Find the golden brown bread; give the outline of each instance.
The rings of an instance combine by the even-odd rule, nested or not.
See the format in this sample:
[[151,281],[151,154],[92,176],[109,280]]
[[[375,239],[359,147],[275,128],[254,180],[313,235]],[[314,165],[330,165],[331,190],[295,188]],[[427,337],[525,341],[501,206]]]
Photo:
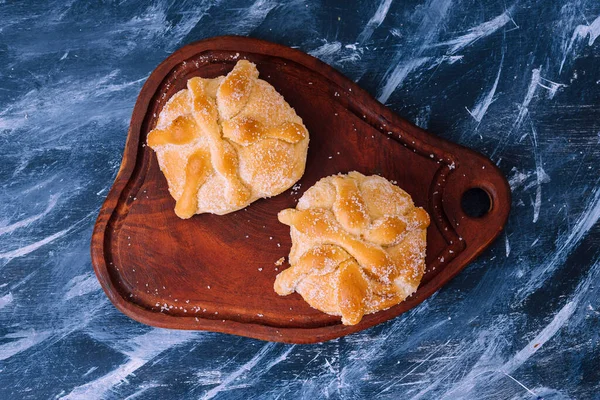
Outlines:
[[279,221],[291,227],[292,245],[289,258],[291,267],[283,271],[277,276],[274,286],[276,292],[282,296],[296,291],[313,307],[329,314],[341,316],[343,324],[350,325],[358,324],[364,315],[385,309],[397,304],[416,291],[425,270],[426,230],[429,224],[429,216],[425,210],[414,206],[412,199],[406,192],[380,176],[365,176],[357,172],[351,172],[346,175],[336,175],[323,178],[305,192],[295,209],[282,210],[278,215]]
[[195,214],[205,213],[224,214],[241,209],[257,199],[276,195],[291,187],[304,173],[309,137],[302,120],[275,89],[265,81],[258,79],[259,73],[254,64],[241,59],[227,76],[213,79],[193,78],[187,82],[187,88],[176,93],[165,105],[158,118],[156,128],[148,133],[147,144],[156,152],[160,168],[167,180],[170,193],[176,201],[175,212],[181,218],[189,218]]

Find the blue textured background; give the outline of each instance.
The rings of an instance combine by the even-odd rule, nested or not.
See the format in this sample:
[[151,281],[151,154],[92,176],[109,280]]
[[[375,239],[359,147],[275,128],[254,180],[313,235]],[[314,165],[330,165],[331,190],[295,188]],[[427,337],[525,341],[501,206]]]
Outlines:
[[[457,0],[347,2],[279,1],[124,1],[88,2],[76,1],[0,2],[0,399],[97,398],[159,399],[170,398],[298,398],[529,399],[600,398],[600,41],[600,3],[596,0],[517,1]],[[293,46],[316,56],[343,72],[402,116],[447,139],[469,146],[491,157],[508,176],[513,190],[513,209],[505,231],[492,247],[442,290],[412,311],[370,330],[319,345],[295,346],[268,343],[215,333],[169,331],[143,326],[118,313],[101,291],[90,265],[89,244],[94,220],[119,167],[131,111],[140,88],[152,69],[178,47],[195,40],[223,34],[249,35]]]

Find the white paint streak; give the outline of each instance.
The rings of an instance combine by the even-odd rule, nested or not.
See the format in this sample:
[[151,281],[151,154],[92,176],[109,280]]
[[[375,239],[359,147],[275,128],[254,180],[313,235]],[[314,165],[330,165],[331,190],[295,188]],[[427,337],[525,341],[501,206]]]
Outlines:
[[533,292],[543,285],[547,278],[565,261],[567,257],[577,246],[589,231],[600,218],[600,185],[593,190],[591,200],[587,203],[587,207],[578,218],[573,228],[566,238],[561,235],[556,241],[557,248],[553,255],[548,259],[544,261],[540,267],[534,270],[529,280],[518,290],[517,295],[521,301],[528,297]]
[[0,361],[5,360],[34,346],[46,340],[52,334],[48,331],[42,331],[38,332],[34,330],[23,331],[10,334],[3,337],[2,339],[19,339],[0,345]]
[[568,86],[565,84],[554,82],[548,79],[541,77],[541,81],[540,81],[539,85],[549,91],[548,95],[549,99],[553,99],[558,90],[564,87]]
[[132,373],[144,365],[146,361],[139,359],[132,359],[120,366],[120,367],[101,377],[91,382],[73,389],[68,395],[61,397],[61,399],[65,399],[74,400],[79,399],[84,400],[92,398],[103,398],[104,394],[113,387],[121,382]]
[[254,357],[244,364],[241,367],[230,374],[218,385],[212,389],[207,392],[201,399],[207,400],[213,398],[221,392],[227,389],[228,386],[243,374],[250,370],[258,364],[263,358],[269,354],[271,350],[275,345],[274,343],[268,343],[259,350]]
[[410,369],[410,370],[397,380],[396,380],[390,385],[380,392],[379,392],[377,397],[382,394],[389,391],[393,387],[400,383],[406,378],[410,376],[419,368],[426,362],[430,360],[437,353],[446,346],[447,346],[450,341],[447,341],[444,345],[437,348],[432,351],[426,358],[422,360],[414,367]]
[[408,60],[403,61],[405,58],[401,50],[396,54],[385,74],[384,81],[379,92],[378,100],[383,103],[387,101],[396,88],[401,84],[409,73],[415,70],[431,58],[429,57],[422,57],[423,53],[432,41],[437,36],[442,25],[452,4],[452,0],[429,0],[424,9],[423,18],[419,27],[414,36],[422,44],[415,49],[411,54]]
[[132,400],[138,398],[143,394],[150,389],[162,386],[160,384],[149,382],[151,383],[145,383],[139,386],[138,390],[125,398],[123,399],[126,400]]
[[4,253],[0,253],[0,259],[5,259],[10,260],[16,258],[21,257],[30,253],[45,245],[54,241],[58,239],[63,236],[71,230],[71,228],[67,228],[45,238],[26,246],[10,251]]
[[313,50],[309,51],[309,54],[315,57],[320,59],[325,62],[332,63],[334,60],[334,58],[340,51],[343,45],[339,42],[327,42]]
[[569,301],[554,317],[550,323],[542,330],[522,349],[518,352],[500,368],[500,371],[508,374],[514,371],[518,368],[525,362],[549,340],[550,340],[574,313],[576,309],[577,303],[574,301]]
[[[510,345],[507,341],[513,331],[512,321],[505,316],[490,322],[488,329],[479,330],[480,334],[472,340],[465,341],[465,346],[453,350],[457,357],[451,364],[443,363],[426,369],[419,375],[430,377],[432,381],[417,393],[412,395],[411,399],[434,398],[453,400],[457,399],[482,398],[502,388],[503,398],[522,398],[499,381],[507,377],[518,383],[521,388],[538,396],[542,394],[540,388],[530,389],[513,375],[524,364],[541,348],[560,332],[561,328],[573,325],[575,318],[586,318],[584,307],[594,297],[594,293],[590,291],[598,281],[600,270],[600,261],[596,261],[586,276],[575,289],[571,298],[554,314],[549,322],[537,330],[537,333],[529,343],[517,352],[511,352],[511,357],[502,356],[503,349],[510,349]],[[441,386],[446,386],[441,394],[439,390]],[[558,340],[555,345],[560,346]],[[464,372],[468,367],[468,373]]]
[[485,114],[492,103],[495,100],[494,97],[499,81],[501,75],[504,59],[504,54],[503,52],[497,75],[491,89],[489,90],[487,94],[481,96],[477,101],[472,111],[465,107],[470,115],[480,124]]
[[393,0],[382,0],[382,1],[374,14],[365,26],[363,30],[358,37],[358,42],[363,43],[369,39],[377,28],[379,27],[386,17]]
[[[466,342],[459,348],[453,351],[458,357],[451,363],[446,363],[425,372],[428,376],[437,377],[433,382],[419,391],[412,399],[432,398],[453,400],[458,399],[468,399],[473,397],[472,393],[480,380],[484,380],[488,383],[497,379],[492,372],[494,367],[499,362],[498,353],[505,340],[503,336],[507,321],[504,317],[500,317],[491,322],[490,329],[480,330],[476,337]],[[443,394],[436,390],[444,384],[448,386]],[[467,374],[465,372],[465,365],[469,365]]]
[[64,296],[64,300],[68,300],[76,297],[81,296],[94,291],[100,290],[101,288],[94,274],[82,274],[71,279],[67,285],[68,289]]
[[38,270],[35,270],[27,275],[27,276],[17,282],[13,284],[12,283],[11,289],[14,290],[28,282],[32,277],[36,275],[37,271]]
[[[409,324],[407,318],[403,318],[394,323],[390,328],[380,333],[377,338],[371,339],[367,337],[365,343],[357,343],[356,350],[352,356],[335,378],[339,381],[338,388],[354,388],[355,382],[365,377],[376,362],[383,357],[389,356],[386,351],[386,346],[392,338],[403,336],[403,330],[408,328]],[[420,335],[425,336],[430,332],[441,329],[448,321],[445,317],[444,319],[434,323],[429,326],[420,328]],[[414,320],[419,318],[419,313],[423,311],[426,307],[421,306],[417,309],[412,311],[410,317]],[[410,348],[410,346],[417,344],[406,341],[401,345]],[[436,351],[442,349],[437,347]],[[415,341],[415,338],[410,339]]]
[[65,399],[74,400],[79,399],[84,400],[92,398],[103,398],[114,387],[119,384],[127,377],[143,366],[148,362],[170,348],[180,345],[195,337],[193,332],[170,331],[156,328],[127,342],[126,346],[130,346],[129,351],[123,352],[129,356],[129,360],[109,373],[83,385],[76,387],[68,394],[60,399]]
[[355,62],[360,60],[363,53],[363,47],[357,47],[356,44],[349,44],[344,46],[339,42],[329,42],[325,41],[322,45],[310,51],[309,54],[329,64],[339,63],[340,64],[347,62]]
[[15,258],[21,257],[28,254],[49,243],[50,243],[63,236],[70,231],[74,229],[83,222],[87,220],[89,217],[97,215],[98,209],[96,209],[87,214],[84,218],[74,222],[70,227],[38,241],[26,246],[10,251],[4,253],[0,253],[0,259],[5,259],[9,261]]
[[509,374],[503,372],[505,376],[506,376],[515,382],[524,389],[531,394],[537,397],[537,394],[531,390],[521,382]]
[[215,385],[221,383],[221,379],[222,373],[220,370],[211,370],[213,371],[202,370],[195,374],[198,385],[202,386],[209,385]]
[[595,41],[600,35],[600,16],[598,16],[591,24],[587,25],[578,25],[575,29],[573,33],[568,46],[563,55],[563,58],[560,65],[559,74],[561,73],[567,57],[572,50],[575,43],[581,40],[584,40],[589,37],[588,41],[588,45],[592,46]]
[[442,57],[438,57],[428,65],[427,69],[430,70],[434,69],[438,67],[443,63],[446,63],[451,65],[459,61],[463,60],[464,56],[463,55],[451,56],[445,55],[440,56]]
[[535,199],[533,205],[533,221],[531,222],[536,223],[538,220],[541,207],[542,195],[542,189],[540,184],[538,183],[536,187],[536,192]]
[[528,107],[532,100],[535,94],[537,87],[540,82],[541,67],[532,70],[532,76],[528,88],[527,93],[523,101],[519,107],[519,113],[513,127],[519,128],[529,111]]
[[508,181],[512,191],[514,192],[514,191],[525,183],[533,174],[534,173],[526,173],[518,171],[514,166],[512,170],[511,169],[512,174],[509,178]]
[[343,48],[352,50],[350,53],[342,51],[342,55],[338,61],[340,64],[348,62],[356,62],[361,60],[363,51],[363,48],[358,48],[354,45],[347,45]]
[[464,55],[454,55],[450,56],[446,55],[443,55],[441,58],[441,62],[446,61],[450,64],[453,64],[459,61],[462,61],[464,57]]
[[43,212],[32,216],[9,225],[3,226],[0,227],[0,235],[12,232],[18,228],[25,227],[43,217],[49,213],[55,206],[60,196],[59,193],[55,195],[51,195],[48,204]]
[[551,322],[547,325],[523,348],[501,366],[500,371],[507,374],[512,373],[522,365],[559,331],[573,315],[580,306],[581,301],[588,291],[591,285],[597,283],[597,279],[596,275],[600,265],[597,261],[592,267],[586,278],[580,282],[575,290],[573,298],[565,304],[553,318]]
[[510,14],[514,7],[511,7],[500,15],[491,20],[469,29],[467,33],[454,39],[436,44],[433,46],[450,46],[446,54],[454,54],[481,39],[491,35],[498,30],[506,25],[510,21],[512,21]]
[[12,293],[9,293],[0,298],[0,309],[2,309],[14,301]]
[[174,24],[168,20],[167,15],[169,13],[168,4],[162,3],[156,3],[149,5],[147,9],[139,15],[134,16],[131,20],[123,24],[116,32],[112,33],[128,32],[131,40],[135,43],[148,43],[165,40],[168,48],[173,49],[178,46],[180,46],[182,41],[187,35],[200,21],[207,14],[209,9],[213,6],[218,6],[220,1],[203,1],[195,3],[194,7],[190,7],[186,12],[180,14],[181,18]]
[[83,377],[87,376],[99,368],[97,366],[93,366],[95,367],[92,367],[82,375]]
[[243,14],[232,26],[234,33],[248,35],[266,19],[271,10],[273,10],[278,4],[277,2],[270,0],[257,0],[249,7],[243,10]]
[[417,69],[430,59],[429,57],[420,57],[408,61],[404,63],[399,63],[389,75],[387,80],[380,93],[377,99],[382,103],[386,103],[391,95],[402,83],[411,72]]
[[508,236],[509,235],[505,234],[505,247],[506,257],[508,258],[511,252],[511,248]]
[[290,345],[286,351],[279,356],[275,358],[269,363],[265,369],[266,372],[276,365],[283,361],[287,359],[287,357],[291,351],[295,348],[295,345]]
[[541,208],[542,198],[542,184],[550,182],[550,179],[543,168],[542,164],[541,154],[538,147],[537,132],[535,128],[531,122],[532,139],[534,155],[536,166],[536,194],[534,203],[533,222],[534,224],[538,221]]
[[538,86],[545,88],[549,91],[549,98],[552,99],[559,89],[566,86],[566,85],[554,82],[548,79],[541,77],[541,66],[532,70],[532,75],[525,98],[519,107],[519,113],[512,127],[518,129],[522,124],[525,118],[529,113],[529,106],[536,92]]
[[[117,121],[122,121],[124,125],[130,114],[131,106],[129,97],[118,94],[126,90],[130,90],[132,94],[136,92],[143,79],[114,83],[120,71],[114,70],[105,74],[90,76],[80,80],[71,78],[59,80],[54,84],[46,85],[43,91],[35,89],[24,94],[19,99],[0,112],[0,128],[12,132],[22,129],[30,129],[35,126],[39,139],[30,143],[32,147],[51,143],[88,124],[95,122],[102,125]],[[69,118],[64,118],[65,110],[70,110],[73,116]],[[56,121],[48,125],[47,121]],[[23,117],[28,114],[28,118]]]

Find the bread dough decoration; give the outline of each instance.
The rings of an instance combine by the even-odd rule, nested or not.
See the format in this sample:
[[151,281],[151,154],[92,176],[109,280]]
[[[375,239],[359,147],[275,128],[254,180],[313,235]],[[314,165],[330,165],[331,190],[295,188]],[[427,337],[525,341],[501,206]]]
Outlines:
[[425,270],[426,230],[430,222],[429,216],[424,209],[414,206],[412,199],[407,193],[381,176],[365,176],[357,172],[351,172],[347,175],[336,175],[323,178],[305,192],[294,209],[284,209],[278,215],[279,221],[290,226],[292,243],[289,259],[291,267],[281,272],[275,280],[274,289],[280,295],[287,295],[297,291],[312,307],[332,315],[341,316],[343,325],[358,324],[364,315],[386,309],[399,303],[416,291]]
[[187,88],[176,93],[165,105],[158,118],[156,128],[148,133],[147,144],[156,152],[160,168],[167,180],[170,194],[176,200],[175,213],[181,218],[189,218],[195,214],[212,213],[221,215],[241,209],[258,199],[276,195],[291,187],[304,173],[309,137],[308,132],[301,119],[278,92],[268,83],[258,78],[259,72],[254,64],[241,59],[227,76],[213,79],[193,78],[187,81]]

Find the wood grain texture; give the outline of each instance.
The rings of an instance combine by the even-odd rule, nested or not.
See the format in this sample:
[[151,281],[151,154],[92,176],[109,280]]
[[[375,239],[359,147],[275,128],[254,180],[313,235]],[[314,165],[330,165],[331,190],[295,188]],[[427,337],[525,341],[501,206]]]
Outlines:
[[[503,175],[490,160],[477,153],[434,136],[398,117],[355,84],[324,63],[297,50],[256,39],[224,36],[193,43],[178,50],[157,67],[147,80],[137,100],[131,121],[121,168],[97,219],[92,238],[92,260],[98,279],[113,304],[128,316],[149,325],[172,328],[224,332],[266,340],[294,343],[319,342],[356,332],[392,318],[422,302],[458,273],[496,238],[507,219],[510,207],[510,189]],[[274,198],[257,201],[245,209],[225,216],[201,215],[181,221],[173,212],[174,204],[153,152],[144,145],[147,133],[153,128],[160,110],[172,95],[183,88],[189,78],[196,76],[211,78],[228,73],[238,59],[247,59],[257,64],[261,77],[277,89],[303,119],[311,135],[306,171],[297,190],[289,190]],[[432,223],[428,231],[427,269],[419,290],[406,301],[388,310],[367,316],[356,326],[343,326],[339,319],[310,308],[298,294],[280,298],[271,288],[278,271],[273,262],[288,253],[290,247],[289,228],[278,222],[275,214],[282,209],[293,206],[304,191],[322,177],[353,170],[366,174],[379,174],[395,182],[413,196],[416,205],[424,207],[430,214]],[[492,204],[490,211],[481,218],[467,218],[460,205],[462,194],[472,187],[481,187],[489,194]]]

